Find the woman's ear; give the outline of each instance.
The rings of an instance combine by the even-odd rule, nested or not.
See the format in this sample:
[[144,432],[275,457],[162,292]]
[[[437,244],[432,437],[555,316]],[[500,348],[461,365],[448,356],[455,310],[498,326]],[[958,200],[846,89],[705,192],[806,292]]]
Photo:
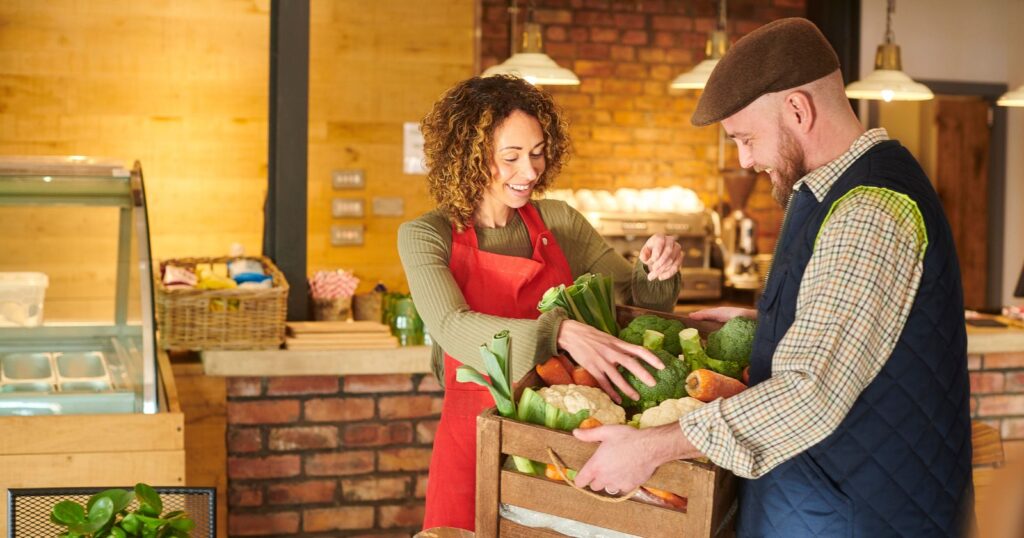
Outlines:
[[816,119],[816,112],[809,94],[803,91],[794,91],[785,96],[783,106],[783,116],[794,132],[806,134],[810,131]]

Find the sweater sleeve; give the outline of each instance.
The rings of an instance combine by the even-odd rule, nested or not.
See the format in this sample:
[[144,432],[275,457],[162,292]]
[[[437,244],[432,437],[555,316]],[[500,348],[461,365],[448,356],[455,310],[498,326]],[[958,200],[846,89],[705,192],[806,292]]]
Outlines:
[[563,202],[558,202],[564,213],[566,241],[562,245],[575,276],[585,273],[599,273],[612,276],[616,287],[616,301],[623,304],[667,312],[671,312],[677,301],[681,283],[679,275],[664,281],[648,281],[647,266],[638,260],[633,265],[611,247],[583,215]]
[[470,309],[450,270],[451,234],[447,220],[436,214],[429,215],[401,224],[398,233],[398,249],[414,302],[432,337],[440,347],[458,361],[483,371],[483,365],[478,348],[501,330],[509,329],[512,341],[513,379],[520,379],[539,361],[557,353],[556,340],[561,321],[567,316],[559,309],[543,314],[536,320],[507,318],[479,313]]

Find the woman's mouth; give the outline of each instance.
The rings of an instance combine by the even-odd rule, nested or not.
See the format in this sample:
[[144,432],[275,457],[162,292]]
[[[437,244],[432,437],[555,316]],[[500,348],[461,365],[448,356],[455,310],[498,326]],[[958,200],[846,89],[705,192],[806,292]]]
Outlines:
[[527,184],[506,184],[506,187],[514,193],[515,195],[520,196],[529,195],[532,190],[533,183],[529,183]]

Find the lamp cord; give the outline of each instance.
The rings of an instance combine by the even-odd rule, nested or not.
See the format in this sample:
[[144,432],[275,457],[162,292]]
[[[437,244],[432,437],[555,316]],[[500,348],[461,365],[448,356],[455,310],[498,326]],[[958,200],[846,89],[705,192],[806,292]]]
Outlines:
[[885,44],[892,44],[894,41],[894,34],[892,30],[892,17],[894,13],[895,9],[895,0],[888,0],[887,9],[886,29],[885,40]]

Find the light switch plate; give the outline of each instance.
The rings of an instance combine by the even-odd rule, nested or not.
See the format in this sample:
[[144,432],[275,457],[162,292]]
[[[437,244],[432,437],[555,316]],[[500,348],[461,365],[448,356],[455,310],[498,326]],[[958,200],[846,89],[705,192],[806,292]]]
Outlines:
[[374,216],[391,217],[400,217],[404,215],[404,198],[400,197],[374,197],[372,201],[372,210]]
[[332,225],[330,231],[330,240],[332,246],[356,246],[364,244],[364,229],[362,225]]
[[365,216],[365,202],[363,199],[351,198],[333,198],[331,204],[331,209],[332,217],[337,218],[358,218]]
[[350,189],[360,189],[365,187],[365,179],[364,170],[360,169],[340,169],[332,171],[332,185],[335,190]]

